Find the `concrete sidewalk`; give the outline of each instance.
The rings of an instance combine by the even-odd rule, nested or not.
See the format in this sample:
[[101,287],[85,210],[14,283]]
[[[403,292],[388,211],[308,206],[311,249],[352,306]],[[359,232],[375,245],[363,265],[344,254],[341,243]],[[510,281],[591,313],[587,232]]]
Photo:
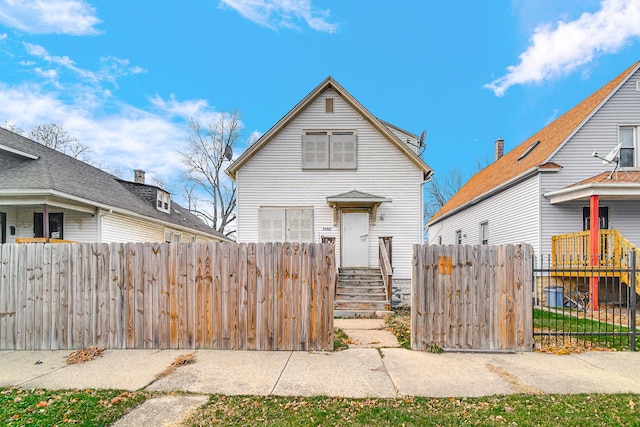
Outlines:
[[[160,379],[156,379],[178,356],[188,354],[195,350],[107,350],[99,358],[82,364],[66,365],[66,358],[72,351],[0,351],[0,387],[63,389],[110,388],[129,390],[182,391],[197,394],[310,396],[317,395],[352,397],[380,397],[391,398],[405,396],[456,397],[519,393],[570,393],[595,392],[610,393],[627,392],[640,393],[640,354],[628,352],[594,352],[559,356],[540,353],[501,354],[457,353],[432,354],[397,348],[360,348],[357,341],[355,347],[335,353],[231,351],[196,350],[194,363],[179,367],[172,373]],[[181,415],[207,400],[197,396],[184,396],[170,404],[149,401],[131,414],[145,415],[143,407],[157,415],[160,408],[182,408]],[[136,425],[136,421],[130,418],[117,425]],[[360,345],[372,338],[364,334]],[[374,345],[381,340],[374,337]]]

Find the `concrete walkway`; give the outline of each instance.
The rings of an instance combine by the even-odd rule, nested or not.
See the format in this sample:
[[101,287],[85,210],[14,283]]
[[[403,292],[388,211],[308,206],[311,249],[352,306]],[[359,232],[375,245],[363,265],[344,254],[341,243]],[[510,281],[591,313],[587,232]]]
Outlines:
[[[0,351],[0,386],[7,387],[61,389],[112,388],[128,390],[171,391],[189,392],[196,395],[170,396],[150,400],[121,420],[117,425],[164,425],[178,420],[206,401],[208,394],[309,396],[318,395],[353,397],[399,397],[403,396],[456,397],[519,393],[620,393],[625,392],[640,393],[640,365],[637,352],[594,352],[560,356],[540,353],[498,354],[454,353],[433,354],[397,348],[365,348],[381,343],[380,330],[374,323],[340,325],[344,331],[357,330],[362,336],[347,350],[333,353],[232,351],[196,350],[195,363],[179,367],[172,373],[160,379],[155,378],[179,356],[195,352],[190,350],[107,350],[95,360],[77,365],[66,365],[66,358],[72,351]],[[336,319],[337,327],[344,319]]]

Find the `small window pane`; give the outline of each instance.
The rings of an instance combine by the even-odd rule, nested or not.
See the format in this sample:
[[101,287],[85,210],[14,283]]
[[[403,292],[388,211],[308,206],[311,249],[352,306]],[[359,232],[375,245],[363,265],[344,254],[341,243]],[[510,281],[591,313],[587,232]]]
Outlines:
[[620,156],[620,165],[624,167],[634,167],[635,163],[634,159],[635,157],[635,149],[634,139],[635,127],[621,127],[619,132],[619,136],[621,145]]
[[484,244],[488,244],[489,237],[489,233],[488,224],[487,222],[481,224],[481,243]]
[[302,165],[303,169],[325,169],[329,167],[329,161],[328,156],[329,150],[328,135],[316,134],[303,134],[302,153]]
[[340,134],[336,133],[331,136],[331,168],[340,169],[356,169],[357,165],[356,156],[357,145],[356,140],[356,135],[349,133]]

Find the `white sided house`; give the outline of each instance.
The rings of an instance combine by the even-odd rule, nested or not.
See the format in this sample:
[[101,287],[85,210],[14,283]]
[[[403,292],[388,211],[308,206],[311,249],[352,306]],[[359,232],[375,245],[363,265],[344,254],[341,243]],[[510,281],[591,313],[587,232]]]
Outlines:
[[[418,154],[423,139],[376,118],[332,78],[328,77],[314,89],[230,166],[228,172],[237,184],[237,237],[240,242],[335,242],[337,264],[341,271],[336,308],[362,310],[389,307],[392,295],[380,295],[383,304],[365,304],[366,296],[348,285],[365,282],[358,274],[371,274],[386,280],[392,277],[394,303],[407,301],[411,273],[412,244],[422,243],[422,186],[433,172]],[[385,270],[386,256],[390,257],[391,271]],[[371,294],[378,293],[370,283]],[[354,303],[340,305],[347,299]]]
[[121,242],[200,242],[229,240],[195,216],[171,200],[170,193],[144,182],[144,172],[136,171],[135,182],[124,181],[90,165],[7,130],[0,128],[0,243],[57,242],[96,242],[100,243]]
[[[428,222],[428,240],[430,244],[501,244],[525,242],[533,245],[536,254],[577,259],[597,255],[603,260],[631,249],[640,243],[640,128],[640,61],[550,124],[503,156],[503,140],[496,141],[496,161],[472,177]],[[589,246],[598,239],[599,245]]]

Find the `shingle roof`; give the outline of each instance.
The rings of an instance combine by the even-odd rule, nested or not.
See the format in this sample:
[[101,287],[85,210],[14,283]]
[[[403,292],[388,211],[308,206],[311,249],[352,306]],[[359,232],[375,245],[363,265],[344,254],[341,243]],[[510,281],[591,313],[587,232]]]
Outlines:
[[569,188],[587,184],[600,183],[610,183],[614,184],[619,183],[640,183],[640,171],[633,171],[617,170],[613,172],[603,172],[592,177],[580,181],[564,188]]
[[63,196],[86,201],[94,205],[117,209],[188,228],[196,232],[228,240],[186,209],[173,202],[170,214],[158,211],[155,207],[138,197],[121,184],[116,177],[90,165],[0,127],[0,145],[37,156],[36,160],[25,158],[0,149],[0,157],[0,195],[28,193],[32,194],[57,192]]
[[[523,142],[501,158],[476,174],[429,220],[429,224],[435,223],[457,210],[497,189],[503,185],[549,162],[550,158],[562,145],[604,102],[640,65],[640,60],[630,67],[597,91],[547,126]],[[540,142],[525,156],[520,158],[536,141]]]

